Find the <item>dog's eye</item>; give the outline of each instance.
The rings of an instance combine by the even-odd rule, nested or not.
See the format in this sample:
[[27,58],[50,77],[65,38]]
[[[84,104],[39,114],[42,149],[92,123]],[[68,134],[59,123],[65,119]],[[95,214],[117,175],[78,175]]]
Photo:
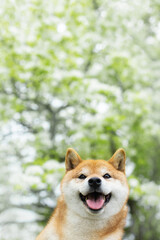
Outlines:
[[85,179],[87,177],[83,174],[82,174],[77,178],[81,179]]
[[111,178],[111,176],[107,173],[102,177],[105,178]]

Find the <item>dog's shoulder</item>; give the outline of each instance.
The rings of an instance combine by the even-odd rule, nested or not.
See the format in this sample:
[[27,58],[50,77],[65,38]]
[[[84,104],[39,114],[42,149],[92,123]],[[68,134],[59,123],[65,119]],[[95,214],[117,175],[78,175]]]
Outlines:
[[59,240],[59,238],[56,232],[55,231],[55,230],[51,224],[48,224],[41,233],[37,236],[36,240]]

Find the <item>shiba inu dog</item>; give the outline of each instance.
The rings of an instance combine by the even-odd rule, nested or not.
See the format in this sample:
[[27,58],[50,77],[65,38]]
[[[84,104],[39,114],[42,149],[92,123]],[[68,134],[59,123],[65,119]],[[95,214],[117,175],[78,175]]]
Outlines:
[[126,204],[128,199],[129,190],[125,174],[125,151],[122,149],[117,150],[113,156],[108,161],[102,160],[82,160],[76,151],[71,148],[67,150],[65,161],[66,173],[61,183],[61,195],[59,199],[58,204],[49,222],[42,232],[38,236],[35,240],[121,240],[123,235],[123,230],[127,213],[127,208]]

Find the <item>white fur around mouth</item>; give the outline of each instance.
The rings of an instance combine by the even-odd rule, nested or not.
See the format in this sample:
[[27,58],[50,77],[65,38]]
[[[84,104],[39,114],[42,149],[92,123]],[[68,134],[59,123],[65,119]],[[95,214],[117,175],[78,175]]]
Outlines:
[[85,196],[84,195],[80,193],[80,198],[85,205],[86,206],[91,210],[97,212],[95,211],[99,211],[110,201],[111,197],[111,193],[110,193],[106,195],[105,195],[102,193],[97,192],[94,192],[90,193]]

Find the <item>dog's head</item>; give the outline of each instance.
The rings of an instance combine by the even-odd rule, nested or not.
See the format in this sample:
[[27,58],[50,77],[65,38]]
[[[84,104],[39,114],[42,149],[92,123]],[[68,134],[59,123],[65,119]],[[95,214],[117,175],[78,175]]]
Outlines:
[[61,184],[62,196],[67,206],[70,210],[75,212],[83,217],[96,218],[97,215],[99,219],[100,218],[109,218],[114,215],[118,213],[126,203],[128,198],[129,190],[125,174],[125,153],[123,149],[118,149],[109,161],[101,160],[82,160],[76,151],[72,149],[68,149],[66,156],[65,162],[66,168],[66,173],[63,179]]

